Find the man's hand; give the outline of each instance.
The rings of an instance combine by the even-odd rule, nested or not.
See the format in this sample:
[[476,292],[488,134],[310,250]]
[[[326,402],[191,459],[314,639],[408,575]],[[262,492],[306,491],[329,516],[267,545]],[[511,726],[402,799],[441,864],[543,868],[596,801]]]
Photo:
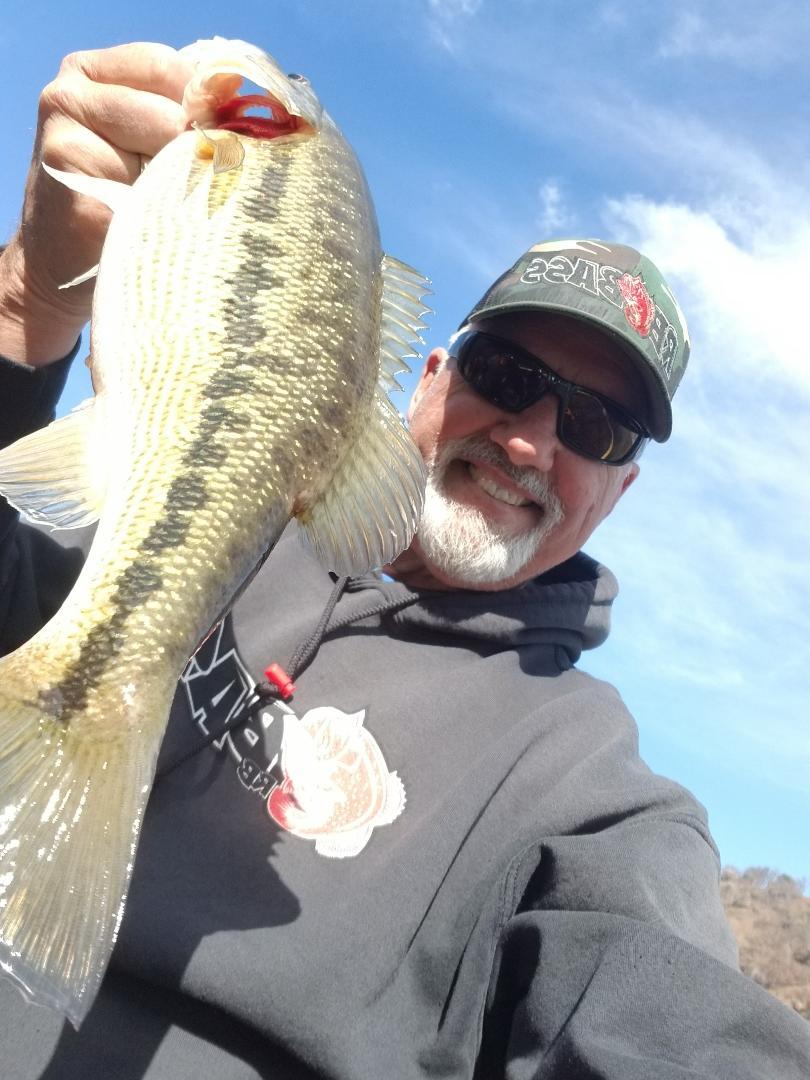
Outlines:
[[0,354],[36,366],[57,360],[71,349],[90,312],[93,282],[60,291],[58,287],[97,265],[111,214],[107,208],[93,199],[72,192],[46,174],[40,165],[43,161],[54,168],[131,183],[139,176],[144,160],[152,157],[188,125],[180,103],[191,69],[175,50],[163,45],[139,43],[73,54],[63,61],[56,79],[43,90],[40,100],[36,140],[24,198],[21,225],[0,258]]

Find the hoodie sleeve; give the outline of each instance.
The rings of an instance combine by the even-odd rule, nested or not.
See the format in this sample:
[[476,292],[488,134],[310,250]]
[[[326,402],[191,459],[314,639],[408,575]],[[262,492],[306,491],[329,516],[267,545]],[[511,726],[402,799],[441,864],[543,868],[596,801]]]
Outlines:
[[520,904],[503,929],[485,1015],[481,1057],[476,1077],[535,1078],[539,1080],[755,1080],[805,1080],[810,1074],[810,1025],[738,971],[734,944],[719,900],[717,855],[699,817],[665,818],[652,814],[624,821],[592,835],[567,836],[543,845],[540,861]]
[[55,408],[66,382],[71,363],[78,351],[80,344],[80,338],[69,355],[60,361],[40,368],[35,368],[8,360],[0,355],[0,448],[7,446],[21,437],[47,425],[54,417]]
[[[20,522],[18,514],[0,496],[0,655],[7,653],[32,636],[57,610],[79,572],[84,557],[78,549],[65,549],[49,536]],[[0,358],[0,449],[53,420],[55,406],[63,389],[71,362],[80,347],[78,341],[71,353],[61,361],[41,369],[34,369]]]

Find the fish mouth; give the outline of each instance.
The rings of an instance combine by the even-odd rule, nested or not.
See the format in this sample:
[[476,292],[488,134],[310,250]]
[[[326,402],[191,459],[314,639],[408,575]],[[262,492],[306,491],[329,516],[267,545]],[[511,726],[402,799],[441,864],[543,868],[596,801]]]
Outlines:
[[194,70],[184,92],[182,104],[191,126],[222,128],[239,134],[265,138],[273,138],[296,132],[315,132],[321,124],[323,109],[308,81],[299,76],[287,76],[270,55],[244,41],[215,38],[182,48],[180,55],[192,63]]
[[231,131],[237,134],[266,139],[275,138],[300,132],[309,134],[314,128],[304,118],[288,111],[284,104],[268,92],[263,94],[249,94],[233,97],[216,108],[213,126],[218,129]]

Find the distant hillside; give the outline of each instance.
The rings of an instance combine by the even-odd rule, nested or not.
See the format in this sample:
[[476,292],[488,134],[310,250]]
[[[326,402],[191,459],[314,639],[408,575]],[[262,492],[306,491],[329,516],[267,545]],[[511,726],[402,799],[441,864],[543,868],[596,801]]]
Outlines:
[[804,896],[805,883],[767,868],[750,868],[742,872],[728,866],[723,870],[721,878],[721,894],[728,918],[739,945],[742,970],[762,986],[810,1021],[810,898]]

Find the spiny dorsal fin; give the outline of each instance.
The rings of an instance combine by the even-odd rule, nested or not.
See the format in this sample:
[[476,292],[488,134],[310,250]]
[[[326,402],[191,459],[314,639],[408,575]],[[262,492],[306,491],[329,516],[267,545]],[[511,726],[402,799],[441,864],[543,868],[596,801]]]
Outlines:
[[424,296],[430,293],[429,281],[413,268],[389,255],[385,255],[382,260],[383,283],[380,352],[380,384],[386,394],[392,390],[401,388],[396,378],[397,374],[411,371],[404,357],[417,356],[416,346],[424,343],[421,332],[426,326],[421,317],[432,310],[421,302]]

